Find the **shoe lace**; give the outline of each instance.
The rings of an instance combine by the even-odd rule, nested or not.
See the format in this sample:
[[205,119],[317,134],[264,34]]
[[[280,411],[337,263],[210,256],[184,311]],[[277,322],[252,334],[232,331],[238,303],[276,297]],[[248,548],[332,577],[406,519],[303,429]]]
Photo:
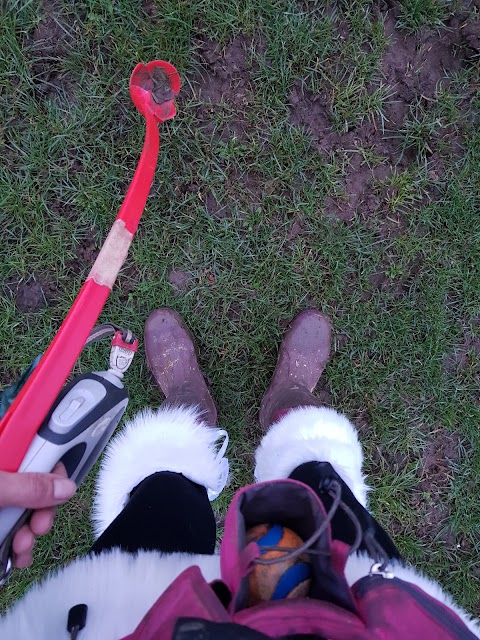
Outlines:
[[281,547],[274,545],[260,545],[259,548],[262,552],[269,551],[285,552],[286,555],[269,559],[255,558],[253,563],[263,565],[271,565],[293,559],[305,553],[313,555],[330,555],[330,553],[311,548],[314,543],[326,532],[335,514],[339,508],[343,509],[352,522],[355,528],[355,538],[348,555],[355,553],[359,548],[363,541],[369,552],[370,556],[376,560],[371,569],[371,574],[379,574],[386,578],[394,577],[388,567],[389,557],[371,531],[364,532],[358,518],[351,508],[342,500],[342,491],[340,483],[332,481],[328,492],[333,500],[331,507],[327,513],[325,519],[317,530],[300,547]]

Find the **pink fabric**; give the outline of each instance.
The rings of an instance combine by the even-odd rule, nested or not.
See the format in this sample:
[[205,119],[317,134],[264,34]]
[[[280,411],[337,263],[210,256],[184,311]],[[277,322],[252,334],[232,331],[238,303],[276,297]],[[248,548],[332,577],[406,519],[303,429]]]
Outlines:
[[272,424],[274,424],[278,422],[282,418],[289,413],[289,412],[293,410],[290,408],[286,408],[288,409],[283,409],[278,411],[273,414],[272,419]]
[[[198,567],[192,567],[183,572],[155,603],[134,632],[123,640],[171,640],[176,622],[180,617],[195,618],[218,622],[234,622],[254,629],[272,638],[292,634],[311,634],[335,640],[408,640],[418,638],[422,640],[470,640],[475,638],[457,615],[413,585],[397,579],[387,579],[377,576],[363,578],[350,590],[344,577],[344,568],[349,548],[343,543],[330,540],[330,531],[322,543],[318,540],[316,550],[325,549],[325,540],[328,540],[329,555],[331,572],[313,578],[324,590],[327,583],[331,588],[331,594],[337,596],[329,602],[312,597],[308,598],[267,602],[251,608],[241,608],[245,598],[246,576],[250,565],[259,552],[257,545],[252,543],[245,547],[245,513],[263,497],[268,498],[268,487],[284,492],[285,496],[305,498],[299,505],[318,510],[314,522],[321,522],[325,517],[323,505],[310,488],[292,480],[282,480],[244,488],[235,495],[226,518],[224,538],[221,547],[221,579],[233,595],[228,612],[203,577]],[[271,521],[271,506],[265,503],[266,518],[257,517],[257,522]],[[331,603],[342,598],[352,610]],[[323,566],[318,556],[312,556],[312,567]]]
[[[438,602],[413,585],[409,585],[399,580],[380,579],[375,579],[379,585],[372,588],[356,600],[359,613],[363,619],[369,632],[369,638],[376,638],[384,640],[405,640],[411,638],[417,638],[423,640],[450,640],[458,638],[470,639],[475,637],[468,630],[460,618],[443,604]],[[363,578],[353,589],[357,588],[371,578]]]
[[314,634],[334,640],[366,640],[373,637],[368,632],[361,620],[353,614],[328,603],[311,599],[298,599],[267,603],[241,611],[233,616],[233,621],[261,632],[272,638],[292,634]]
[[199,568],[195,566],[187,569],[176,579],[154,604],[134,632],[123,640],[154,640],[172,638],[173,631],[177,618],[183,616],[194,617],[221,622],[230,622],[230,617],[204,579]]

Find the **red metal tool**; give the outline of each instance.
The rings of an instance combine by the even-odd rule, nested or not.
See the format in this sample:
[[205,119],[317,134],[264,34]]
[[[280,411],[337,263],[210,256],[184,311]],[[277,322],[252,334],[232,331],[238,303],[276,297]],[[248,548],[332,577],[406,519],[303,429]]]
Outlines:
[[63,323],[39,363],[0,423],[0,470],[13,472],[17,471],[31,442],[62,388],[76,361],[84,344],[104,305],[126,256],[145,206],[154,175],[159,149],[159,137],[158,124],[174,117],[176,113],[174,100],[180,89],[180,76],[171,64],[161,61],[153,61],[146,64],[138,64],[130,77],[130,93],[135,106],[146,119],[146,135],[139,163],[130,186],[115,221],[87,278]]

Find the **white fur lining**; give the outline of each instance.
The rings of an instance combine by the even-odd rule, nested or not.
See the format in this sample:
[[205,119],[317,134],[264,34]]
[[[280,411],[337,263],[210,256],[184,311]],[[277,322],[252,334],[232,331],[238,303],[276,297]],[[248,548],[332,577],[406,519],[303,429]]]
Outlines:
[[[389,567],[395,577],[412,584],[418,587],[433,598],[446,606],[458,615],[471,632],[480,638],[480,622],[472,617],[455,603],[450,595],[444,591],[438,583],[419,572],[414,567],[402,563],[398,561],[391,561]],[[353,585],[361,578],[369,574],[371,566],[374,562],[366,553],[360,553],[349,556],[345,569],[345,575],[349,585]]]
[[[144,479],[154,473],[161,471],[170,471],[180,473],[189,479],[208,488],[211,499],[218,495],[226,484],[228,473],[228,460],[223,457],[228,439],[224,431],[211,427],[201,420],[201,413],[194,407],[170,407],[166,406],[155,411],[148,409],[136,415],[109,444],[105,452],[97,480],[93,514],[95,536],[99,537],[121,511],[127,502],[131,491]],[[218,440],[222,437],[226,437],[222,446],[218,452]]]
[[[163,555],[157,552],[143,552],[133,555],[116,549],[102,554],[79,558],[33,587],[0,621],[0,637],[4,640],[49,640],[65,636],[68,611],[73,605],[85,602],[89,607],[87,625],[81,636],[82,640],[114,640],[132,633],[152,605],[177,576],[189,566],[198,565],[206,580],[212,581],[220,577],[219,556],[205,556],[182,554]],[[143,479],[156,471],[167,470],[178,472],[206,487],[217,487],[224,473],[224,446],[218,453],[216,443],[221,432],[202,423],[195,408],[162,408],[156,412],[149,410],[136,416],[109,445],[98,480],[98,492],[95,503],[98,536],[122,509],[131,490]],[[256,479],[260,481],[286,477],[300,464],[313,460],[328,461],[347,483],[359,501],[365,505],[367,488],[361,470],[363,456],[355,429],[345,416],[326,408],[307,407],[293,410],[269,429],[256,453]],[[480,638],[480,625],[452,601],[437,583],[416,572],[414,568],[394,562],[391,567],[396,577],[416,585],[455,612],[475,636]],[[348,559],[345,572],[348,583],[353,584],[369,573],[373,561],[365,554],[356,554]]]
[[50,640],[67,638],[66,624],[69,610],[74,604],[85,603],[88,607],[87,624],[79,635],[79,640],[117,640],[132,633],[157,599],[180,573],[190,566],[195,565],[199,566],[206,580],[210,582],[221,576],[219,556],[179,554],[162,555],[157,552],[142,551],[135,555],[115,549],[109,552],[80,558],[34,585],[27,593],[0,621],[0,639],[5,640]]
[[[4,640],[48,640],[65,637],[66,622],[69,609],[76,604],[85,603],[89,606],[87,624],[81,635],[81,640],[117,640],[133,632],[152,605],[177,576],[188,567],[198,565],[208,582],[220,578],[220,556],[177,554],[163,555],[157,552],[144,551],[134,555],[116,549],[102,554],[79,558],[32,587],[27,593],[0,621],[0,637]],[[416,585],[432,597],[444,604],[459,616],[473,634],[480,638],[480,625],[452,601],[437,583],[420,574],[412,567],[395,562],[390,565],[396,577]],[[355,554],[348,559],[345,573],[349,586],[368,575],[373,562],[366,554]]]
[[290,411],[268,430],[256,452],[256,460],[255,477],[258,482],[288,477],[297,466],[310,461],[328,461],[347,484],[357,499],[365,507],[367,503],[367,488],[362,471],[363,456],[356,429],[345,416],[332,409],[324,407],[300,407]]

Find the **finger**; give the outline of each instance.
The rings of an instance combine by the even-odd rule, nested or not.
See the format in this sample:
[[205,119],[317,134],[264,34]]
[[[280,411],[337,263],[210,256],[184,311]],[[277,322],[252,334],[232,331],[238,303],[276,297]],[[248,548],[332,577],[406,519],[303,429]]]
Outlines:
[[29,550],[21,554],[14,554],[13,563],[16,568],[21,569],[28,567],[32,564],[33,560],[33,551]]
[[13,553],[19,556],[32,551],[35,541],[35,537],[29,526],[30,525],[23,525],[15,535],[12,544]]
[[[37,536],[46,535],[50,530],[53,524],[56,513],[56,507],[48,507],[50,508],[38,509],[33,512],[29,522],[29,526],[34,535]],[[63,463],[59,462],[52,471],[52,474],[62,477],[67,478],[67,472]]]
[[18,473],[0,472],[0,507],[8,507],[12,506],[35,509],[53,506],[65,502],[75,493],[76,487],[75,482],[51,473]]
[[50,530],[53,524],[54,519],[56,511],[55,507],[51,507],[34,511],[30,519],[29,525],[31,530],[35,536],[39,536],[47,534]]
[[62,462],[58,462],[52,471],[52,474],[65,478],[67,478],[68,477],[66,469],[63,463]]

